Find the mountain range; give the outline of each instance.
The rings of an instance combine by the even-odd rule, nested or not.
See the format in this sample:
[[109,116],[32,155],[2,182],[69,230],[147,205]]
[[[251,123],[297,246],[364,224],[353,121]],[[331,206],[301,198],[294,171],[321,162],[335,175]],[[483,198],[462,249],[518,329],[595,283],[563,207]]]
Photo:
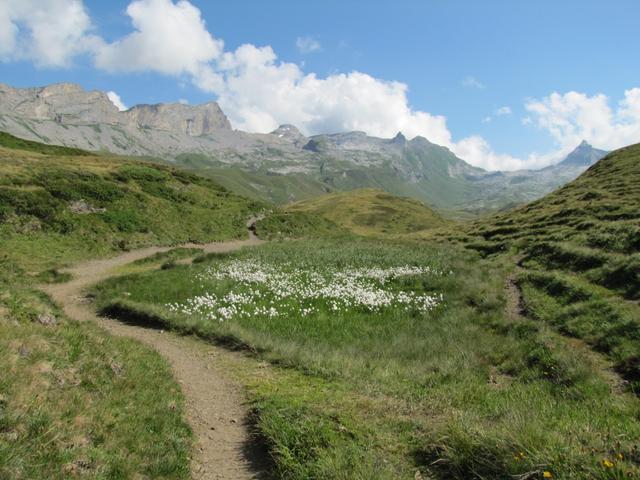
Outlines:
[[126,155],[144,156],[184,166],[214,178],[220,183],[241,194],[278,203],[285,203],[331,192],[367,187],[380,188],[394,194],[417,198],[450,215],[459,216],[502,209],[538,198],[576,177],[607,153],[582,142],[564,161],[544,169],[507,172],[491,172],[472,166],[445,147],[434,144],[421,136],[408,140],[401,132],[391,139],[371,137],[362,131],[305,136],[294,125],[283,125],[269,134],[257,134],[234,130],[221,108],[214,102],[197,105],[172,104],[138,105],[120,112],[103,91],[86,91],[77,84],[64,83],[38,88],[22,89],[0,84],[0,129],[17,136],[46,143]]

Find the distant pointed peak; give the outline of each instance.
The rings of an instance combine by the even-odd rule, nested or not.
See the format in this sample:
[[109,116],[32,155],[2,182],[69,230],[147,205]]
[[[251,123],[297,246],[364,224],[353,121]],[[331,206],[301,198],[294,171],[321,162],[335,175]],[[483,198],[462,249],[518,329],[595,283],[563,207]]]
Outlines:
[[270,133],[273,133],[271,134],[286,132],[294,133],[299,134],[300,132],[298,128],[291,124],[281,124],[277,129]]
[[587,167],[593,164],[605,155],[607,152],[595,149],[592,145],[585,140],[582,140],[580,144],[572,151],[568,154],[566,158],[559,163],[559,165],[579,165]]
[[388,140],[386,140],[386,143],[394,145],[401,145],[401,146],[405,145],[407,141],[406,137],[401,133],[403,132],[398,132],[394,137]]
[[306,138],[296,126],[289,124],[284,124],[280,126],[275,130],[269,133],[281,139],[290,141],[295,143],[298,142],[306,141]]

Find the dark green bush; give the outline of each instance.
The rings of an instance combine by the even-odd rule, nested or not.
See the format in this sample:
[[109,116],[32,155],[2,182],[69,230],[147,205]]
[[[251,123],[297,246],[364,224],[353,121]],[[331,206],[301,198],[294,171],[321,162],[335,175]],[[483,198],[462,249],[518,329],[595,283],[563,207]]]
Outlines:
[[125,208],[121,209],[114,209],[100,214],[103,219],[109,224],[113,226],[119,231],[128,233],[139,232],[144,232],[148,231],[148,228],[144,221],[134,210]]
[[164,181],[169,178],[169,174],[161,169],[143,165],[124,165],[118,169],[118,170],[114,175],[119,181],[130,181],[130,180],[151,182],[156,181]]
[[51,193],[55,197],[67,201],[79,200],[80,199],[92,200],[104,205],[123,197],[125,193],[120,187],[95,174],[84,172],[76,172],[48,170],[37,176],[36,182]]
[[6,188],[0,187],[0,208],[5,216],[12,211],[19,215],[32,215],[47,224],[53,223],[55,217],[56,211],[60,206],[59,202],[54,198],[46,190],[25,190]]

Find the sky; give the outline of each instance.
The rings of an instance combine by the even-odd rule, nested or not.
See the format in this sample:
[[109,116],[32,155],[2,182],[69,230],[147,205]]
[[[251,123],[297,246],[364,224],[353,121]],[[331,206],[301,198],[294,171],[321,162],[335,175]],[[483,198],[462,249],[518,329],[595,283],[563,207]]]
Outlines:
[[609,150],[640,141],[640,61],[637,32],[640,25],[640,3],[636,0],[543,0],[529,1],[491,0],[395,0],[251,1],[153,0],[2,0],[0,7],[0,81],[21,88],[68,81],[110,93],[111,99],[123,109],[141,103],[218,101],[236,129],[266,133],[287,122],[295,125],[306,134],[361,130],[375,136],[392,137],[400,130],[409,138],[419,135],[447,147],[471,164],[492,170],[501,169],[538,168],[558,161],[584,139],[596,147]]

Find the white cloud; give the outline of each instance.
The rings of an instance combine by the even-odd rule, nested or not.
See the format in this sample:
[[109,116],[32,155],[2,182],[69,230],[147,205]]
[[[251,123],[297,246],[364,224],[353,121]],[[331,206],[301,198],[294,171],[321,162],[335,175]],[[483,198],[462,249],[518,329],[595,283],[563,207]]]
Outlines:
[[[255,132],[269,132],[282,123],[292,123],[308,134],[353,130],[362,130],[374,136],[390,137],[401,130],[409,139],[419,135],[448,148],[472,164],[486,168],[510,170],[545,166],[559,159],[584,138],[598,147],[611,149],[640,140],[640,88],[627,90],[623,100],[613,109],[604,95],[589,96],[578,92],[554,93],[540,100],[530,100],[525,104],[528,114],[522,121],[548,131],[557,144],[553,152],[521,158],[495,153],[486,140],[476,135],[454,141],[445,117],[413,109],[407,98],[408,87],[405,83],[384,80],[356,71],[320,77],[313,73],[305,73],[299,65],[281,61],[270,46],[242,45],[234,51],[224,52],[224,43],[209,32],[199,10],[186,0],[133,0],[125,11],[132,21],[133,32],[109,43],[92,34],[91,21],[81,0],[5,0],[0,3],[0,60],[10,61],[26,58],[43,67],[68,66],[75,56],[88,52],[93,54],[96,67],[111,72],[152,71],[176,77],[178,82],[189,81],[202,90],[216,95],[221,106],[236,127]],[[469,88],[483,89],[485,85],[470,75],[461,84]],[[304,48],[316,49],[312,39],[298,39]],[[498,116],[511,114],[511,107],[503,106],[493,113]],[[113,103],[123,108],[121,100],[110,91]]]
[[109,44],[104,44],[96,48],[96,67],[112,72],[121,71],[127,72],[151,70],[165,74],[173,75],[188,74],[202,79],[205,85],[213,81],[209,63],[219,57],[223,50],[223,42],[214,38],[207,30],[199,10],[186,0],[181,0],[174,4],[172,0],[136,0],[129,4],[126,13],[131,18],[135,31],[121,39]]
[[90,18],[81,0],[3,0],[0,6],[0,60],[6,61],[21,60],[29,60],[41,67],[68,67],[73,57],[93,49],[98,39],[89,33],[92,27]]
[[466,87],[467,88],[484,89],[485,85],[483,84],[473,76],[467,76],[466,78],[461,81],[462,86]]
[[279,62],[271,47],[256,47],[252,45],[242,45],[234,52],[225,53],[217,67],[224,80],[221,88],[211,90],[218,95],[218,101],[236,128],[259,132],[269,132],[282,123],[294,123],[306,134],[351,130],[363,130],[372,135],[391,137],[401,130],[409,137],[424,135],[434,142],[449,144],[451,139],[444,117],[412,110],[406,97],[407,86],[399,82],[384,81],[360,72],[331,75],[322,79],[313,74],[305,74],[295,63]]
[[316,40],[311,37],[305,36],[307,37],[298,37],[296,40],[296,46],[299,52],[303,54],[308,54],[316,51],[320,51],[322,48],[320,43]]
[[491,171],[500,170],[506,171],[509,170],[532,169],[541,168],[561,160],[572,149],[566,149],[557,151],[553,151],[542,155],[534,153],[525,158],[520,158],[505,154],[499,154],[493,151],[489,143],[483,137],[476,135],[472,135],[461,140],[450,146],[451,150],[458,156],[475,166],[481,167]]
[[[134,27],[133,32],[110,44],[93,36],[89,45],[94,53],[96,67],[112,72],[149,71],[190,79],[199,89],[218,95],[218,101],[235,127],[255,132],[269,132],[282,123],[294,123],[307,134],[354,130],[362,130],[374,136],[390,137],[401,131],[410,138],[420,135],[457,151],[444,117],[412,109],[407,98],[407,84],[383,80],[358,71],[331,75],[322,78],[313,73],[304,73],[298,65],[279,61],[272,48],[242,45],[233,52],[223,52],[223,43],[209,33],[198,9],[186,0],[133,0],[126,11]],[[495,162],[487,158],[488,146],[470,149],[471,141],[459,151],[471,153],[466,159],[475,165],[490,166]],[[307,50],[319,47],[310,39],[300,39],[299,46]],[[475,88],[485,88],[475,78],[469,77],[464,83]],[[82,34],[89,28],[90,22],[87,17],[86,25],[78,30]],[[81,0],[70,0],[75,5],[83,10]],[[52,3],[65,0],[43,0]],[[69,50],[67,58],[74,54]]]
[[179,100],[178,98],[178,103],[182,104],[183,105],[189,105],[189,101],[187,99],[181,98]]
[[492,122],[492,118],[491,116],[487,116],[482,119],[482,123],[490,123]]
[[577,145],[583,139],[597,147],[610,150],[633,143],[640,142],[640,88],[632,88],[624,92],[624,97],[613,109],[607,96],[600,94],[590,96],[586,94],[572,91],[562,94],[556,92],[540,100],[534,99],[528,101],[525,107],[532,117],[532,122],[540,128],[549,132],[560,148],[566,148]]
[[128,108],[123,102],[121,98],[117,93],[113,91],[109,91],[108,93],[107,91],[107,96],[112,103],[121,111],[124,111],[128,109]]

